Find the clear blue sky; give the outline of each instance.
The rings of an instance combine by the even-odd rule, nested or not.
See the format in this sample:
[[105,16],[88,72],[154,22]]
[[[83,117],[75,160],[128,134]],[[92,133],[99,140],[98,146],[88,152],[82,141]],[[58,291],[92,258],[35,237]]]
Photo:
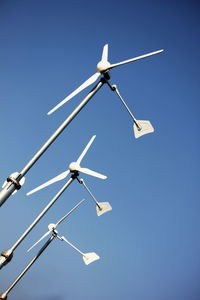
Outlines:
[[98,135],[82,165],[108,175],[108,179],[103,181],[87,176],[83,177],[98,201],[109,201],[113,207],[113,211],[101,217],[96,217],[93,203],[80,185],[75,181],[16,250],[12,262],[0,271],[0,293],[6,289],[40,247],[27,254],[26,250],[46,231],[49,223],[55,222],[82,198],[88,199],[60,228],[60,233],[84,251],[95,251],[101,256],[100,260],[88,266],[83,265],[81,257],[68,246],[56,239],[9,295],[9,299],[49,300],[53,299],[88,300],[156,300],[200,300],[200,248],[199,150],[200,54],[200,7],[198,1],[66,1],[49,1],[1,0],[0,5],[0,95],[1,102],[0,125],[1,152],[0,159],[0,179],[2,183],[13,171],[20,171],[45,141],[77,105],[90,89],[85,90],[51,116],[45,115],[48,111],[96,71],[96,64],[100,59],[103,45],[109,43],[109,61],[113,63],[149,52],[164,48],[165,52],[156,56],[114,69],[111,73],[111,82],[116,84],[137,119],[150,120],[156,131],[137,140],[133,138],[132,121],[116,96],[106,86],[98,93],[27,174],[25,186],[0,208],[0,219],[1,251],[10,247],[65,182],[60,182],[27,198],[26,192],[65,170],[70,162],[76,159],[93,134]]

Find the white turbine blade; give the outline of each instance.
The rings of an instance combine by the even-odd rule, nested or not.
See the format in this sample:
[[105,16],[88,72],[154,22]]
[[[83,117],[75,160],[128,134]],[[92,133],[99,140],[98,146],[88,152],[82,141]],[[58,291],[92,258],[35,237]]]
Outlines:
[[83,256],[84,263],[87,265],[101,258],[94,252],[90,252],[92,253],[85,253]]
[[76,205],[64,216],[56,223],[54,228],[55,228],[62,222],[76,209],[77,209],[82,202],[86,200],[84,199],[83,199]]
[[91,170],[87,168],[77,167],[77,171],[80,172],[84,173],[88,175],[90,175],[101,179],[105,179],[108,177],[104,175],[97,172]]
[[123,61],[115,64],[111,64],[108,69],[111,69],[118,66],[132,62],[137,60],[142,59],[146,57],[147,57],[160,53],[164,51],[164,49],[163,49],[156,51],[142,55],[134,58]]
[[31,250],[41,241],[48,235],[52,232],[50,231],[47,232],[34,244],[26,251],[29,252]]
[[29,195],[35,192],[48,186],[52,184],[65,178],[70,173],[71,172],[68,170],[64,172],[55,177],[41,185],[32,190],[27,193],[27,195]]
[[109,202],[98,202],[98,205],[96,205],[96,211],[98,216],[100,216],[105,213],[112,210],[112,207]]
[[135,124],[135,122],[133,126],[135,138],[138,138],[146,134],[154,132],[154,129],[150,122],[151,121],[145,120],[137,120],[138,125],[139,123],[140,129],[138,129],[138,128]]
[[88,143],[79,157],[76,162],[79,164],[80,164],[83,158],[86,154],[91,145],[96,137],[96,135],[92,136],[92,137]]
[[87,87],[96,81],[101,74],[98,72],[94,74],[88,79],[80,86],[75,90],[68,96],[64,99],[57,105],[51,110],[48,112],[48,116],[49,115],[59,108],[61,106],[64,104],[80,92]]
[[101,61],[103,62],[107,62],[108,60],[108,44],[107,44],[105,45],[104,45],[102,54],[102,58]]

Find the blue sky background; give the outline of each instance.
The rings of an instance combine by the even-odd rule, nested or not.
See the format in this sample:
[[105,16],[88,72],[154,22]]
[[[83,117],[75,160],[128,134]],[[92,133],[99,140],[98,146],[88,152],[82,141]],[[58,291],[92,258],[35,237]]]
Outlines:
[[49,223],[55,222],[83,198],[88,199],[60,228],[59,232],[85,252],[95,251],[101,256],[100,260],[88,266],[84,265],[81,257],[68,246],[56,239],[9,295],[9,299],[49,300],[54,299],[89,300],[93,299],[138,300],[199,300],[200,250],[199,150],[199,116],[200,34],[199,1],[72,1],[13,1],[0,1],[0,138],[1,142],[0,169],[0,179],[2,183],[13,171],[20,171],[53,132],[71,112],[91,88],[85,90],[52,115],[47,117],[47,112],[96,71],[96,65],[100,59],[103,45],[109,43],[109,61],[113,63],[164,48],[165,53],[111,70],[111,83],[116,84],[137,119],[151,120],[156,131],[137,140],[133,138],[132,121],[115,94],[105,85],[27,174],[25,186],[0,208],[0,220],[1,250],[10,248],[14,243],[65,182],[59,182],[27,198],[26,192],[62,172],[76,159],[94,133],[98,136],[81,164],[107,175],[109,179],[102,181],[86,175],[82,176],[96,197],[98,201],[109,201],[113,207],[113,211],[101,217],[95,216],[95,207],[82,186],[75,181],[16,250],[12,262],[0,271],[0,292],[6,289],[37,251],[39,247],[27,254],[26,250],[46,231]]

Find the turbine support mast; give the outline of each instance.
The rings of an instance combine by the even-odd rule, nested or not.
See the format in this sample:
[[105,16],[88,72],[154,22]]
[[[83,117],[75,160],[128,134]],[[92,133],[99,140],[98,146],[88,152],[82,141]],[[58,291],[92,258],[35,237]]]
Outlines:
[[39,251],[29,263],[23,270],[19,275],[9,287],[4,293],[0,294],[0,299],[7,299],[7,297],[9,293],[14,287],[18,282],[25,274],[30,268],[33,264],[39,257],[49,245],[54,239],[56,236],[56,234],[52,234],[52,235],[42,247]]
[[14,251],[29,233],[36,225],[40,220],[46,213],[50,208],[57,200],[61,195],[69,186],[79,174],[78,172],[75,172],[62,187],[48,204],[43,210],[36,218],[32,223],[25,231],[21,236],[10,249],[3,251],[0,256],[0,269],[8,263],[10,262],[13,256]]
[[56,139],[62,132],[71,122],[82,109],[104,84],[105,82],[104,78],[102,78],[96,85],[87,95],[82,101],[73,111],[67,118],[38,151],[32,158],[16,176],[16,178],[12,177],[8,177],[6,185],[0,190],[0,206],[6,201],[13,192],[21,187],[20,182],[20,181],[29,170],[36,162],[41,156]]

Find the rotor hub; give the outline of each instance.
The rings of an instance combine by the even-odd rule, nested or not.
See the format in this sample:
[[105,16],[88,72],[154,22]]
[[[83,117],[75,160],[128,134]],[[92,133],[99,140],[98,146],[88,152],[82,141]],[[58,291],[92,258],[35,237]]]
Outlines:
[[101,61],[97,64],[97,68],[98,72],[103,73],[109,69],[110,65],[110,63],[108,61],[104,62],[105,61]]
[[71,164],[70,162],[69,168],[70,172],[74,172],[77,171],[78,167],[79,169],[79,164],[76,162],[72,162]]
[[55,228],[56,224],[51,223],[51,224],[48,225],[48,227],[49,231],[53,231]]

